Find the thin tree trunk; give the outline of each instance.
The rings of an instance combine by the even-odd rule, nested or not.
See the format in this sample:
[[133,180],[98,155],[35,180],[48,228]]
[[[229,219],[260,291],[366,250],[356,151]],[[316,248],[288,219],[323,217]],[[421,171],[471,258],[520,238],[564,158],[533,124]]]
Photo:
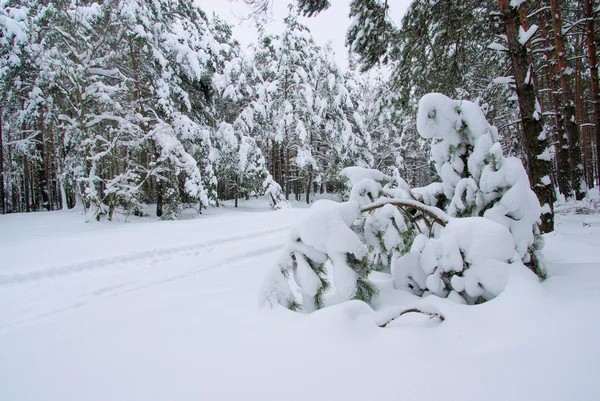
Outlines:
[[[549,29],[549,23],[546,17],[546,13],[543,11],[539,13],[543,46],[546,50],[545,54],[547,61],[547,79],[550,90],[549,101],[554,112],[554,123],[553,142],[555,150],[556,160],[556,179],[558,186],[559,192],[567,196],[572,193],[571,176],[570,166],[569,162],[570,158],[568,141],[565,129],[564,116],[560,108],[561,101],[555,54],[552,50],[554,46],[551,44]],[[537,9],[543,8],[541,0],[537,0]]]
[[[142,102],[141,74],[139,70],[139,65],[135,48],[134,42],[132,37],[128,37],[128,42],[130,54],[131,67],[133,72],[134,78],[133,99],[136,104],[136,107],[139,114],[145,119],[147,115],[145,108]],[[142,147],[140,154],[140,163],[146,171],[142,179],[144,183],[143,186],[151,198],[152,192],[152,180],[148,178],[148,172],[151,157],[147,148]],[[149,131],[148,123],[144,120],[140,123],[140,127],[145,137]]]
[[238,206],[239,188],[239,179],[236,175],[235,184],[234,194],[235,198],[235,208],[239,207]]
[[310,204],[310,196],[312,184],[313,176],[312,170],[312,166],[309,166],[308,171],[308,179],[306,191],[306,203],[309,204]]
[[589,129],[587,111],[585,105],[585,100],[583,94],[583,80],[582,76],[583,64],[581,58],[578,58],[576,62],[575,75],[575,101],[577,121],[581,124],[582,145],[583,165],[583,176],[587,188],[593,186],[593,170],[592,153],[589,139]]
[[67,210],[68,208],[68,202],[67,195],[65,187],[63,180],[59,176],[58,182],[60,189],[61,201],[61,205],[60,210]]
[[[30,186],[30,172],[28,156],[25,153],[23,156],[23,188],[24,208],[27,213],[31,211]],[[25,140],[25,135],[26,127],[24,123],[23,123],[21,128],[23,133],[21,139]]]
[[23,156],[23,182],[24,200],[26,213],[31,211],[30,202],[30,194],[29,189],[30,185],[29,168],[29,164],[27,156]]
[[42,110],[40,117],[40,126],[39,133],[37,136],[36,148],[42,162],[37,167],[37,181],[39,189],[39,193],[41,196],[41,204],[38,210],[42,207],[45,207],[47,211],[51,210],[50,200],[48,194],[48,187],[46,177],[47,177],[45,169],[46,151],[45,139],[46,141],[44,118],[44,113]]
[[569,146],[571,180],[576,199],[581,199],[586,195],[581,182],[582,178],[582,170],[581,149],[579,128],[576,120],[574,96],[570,80],[570,76],[565,51],[564,37],[562,30],[562,22],[561,11],[558,5],[558,0],[550,0],[554,32],[556,57],[558,65],[558,70],[562,93],[562,103],[564,116],[564,120]]
[[5,202],[4,177],[4,152],[3,143],[2,114],[3,110],[0,106],[0,213],[4,215],[6,211]]
[[501,10],[508,40],[508,52],[511,59],[512,70],[515,81],[522,126],[524,133],[524,142],[525,154],[528,160],[529,175],[535,192],[543,208],[541,230],[544,233],[552,231],[554,227],[553,204],[553,187],[551,181],[551,165],[549,157],[545,157],[549,152],[549,142],[544,128],[542,113],[537,97],[537,93],[532,80],[527,77],[532,75],[533,70],[529,64],[527,50],[519,41],[519,35],[520,21],[518,8],[512,7],[509,0],[499,0]]
[[52,127],[50,124],[46,129],[46,134],[44,158],[44,164],[45,178],[47,185],[48,194],[49,200],[49,210],[55,210],[58,208],[57,201],[57,194],[58,192],[56,187],[55,174],[53,166],[53,162],[55,158],[54,149],[54,140],[52,132]]
[[157,202],[156,213],[157,217],[161,217],[163,214],[163,188],[162,181],[158,180],[157,179],[156,186],[156,196]]
[[[7,188],[7,199],[10,195],[10,202],[7,206],[5,203],[5,210],[8,212],[12,212],[19,211],[20,197],[18,190],[17,180],[18,174],[11,169],[9,171],[10,177],[6,180]],[[7,166],[13,166],[14,157],[11,150],[11,146],[7,146]],[[11,137],[10,132],[7,135],[8,142],[11,143]]]
[[289,149],[287,149],[287,143],[284,147],[285,156],[284,167],[285,192],[286,200],[289,200],[289,196],[291,192],[291,178],[290,161],[291,155]]
[[591,83],[590,87],[591,93],[591,99],[593,106],[593,117],[592,121],[594,125],[595,136],[596,140],[596,167],[597,171],[596,176],[599,180],[598,185],[600,189],[600,96],[598,66],[598,60],[596,50],[596,44],[594,26],[594,19],[593,0],[585,0],[585,12],[587,21],[586,28],[587,33],[588,55],[590,74],[590,79]]
[[279,184],[283,184],[282,175],[281,151],[280,146],[277,142],[273,140],[272,143],[272,167],[273,175],[275,179]]

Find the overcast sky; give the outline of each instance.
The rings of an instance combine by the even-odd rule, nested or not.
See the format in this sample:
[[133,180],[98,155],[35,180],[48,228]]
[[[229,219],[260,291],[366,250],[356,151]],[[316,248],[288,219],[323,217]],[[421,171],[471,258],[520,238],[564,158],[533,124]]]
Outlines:
[[[336,59],[341,66],[347,66],[347,51],[344,46],[345,35],[350,22],[348,17],[350,0],[331,0],[331,7],[317,16],[310,18],[301,18],[302,22],[308,26],[317,44],[323,46],[330,40],[336,53]],[[235,38],[241,43],[244,48],[250,43],[256,41],[257,34],[254,21],[243,21],[239,18],[247,15],[249,10],[242,0],[194,0],[208,13],[214,12],[234,26],[233,30]],[[273,19],[266,27],[267,33],[280,33],[283,29],[283,18],[287,15],[288,0],[274,0]],[[390,6],[390,16],[399,27],[401,19],[412,0],[392,0]]]

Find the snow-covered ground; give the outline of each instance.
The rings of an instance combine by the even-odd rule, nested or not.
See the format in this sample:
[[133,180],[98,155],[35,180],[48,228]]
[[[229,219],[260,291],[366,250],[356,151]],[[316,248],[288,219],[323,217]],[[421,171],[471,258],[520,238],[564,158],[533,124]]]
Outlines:
[[[377,313],[358,301],[339,304],[306,316],[281,309],[258,310],[257,290],[285,241],[289,227],[305,216],[306,208],[269,211],[264,203],[244,203],[240,209],[213,209],[198,218],[169,222],[135,218],[129,223],[83,223],[83,216],[75,211],[0,216],[0,401],[216,400],[478,400],[598,400],[600,388],[600,215],[557,217],[557,231],[547,237],[546,255],[552,276],[540,286],[525,282],[510,283],[503,295],[483,305],[467,306],[432,297],[423,299],[391,290],[391,279],[382,275],[376,277],[382,292]],[[393,313],[389,305],[402,309],[415,305],[439,310],[447,319],[442,323],[409,313],[381,329],[374,323]]]

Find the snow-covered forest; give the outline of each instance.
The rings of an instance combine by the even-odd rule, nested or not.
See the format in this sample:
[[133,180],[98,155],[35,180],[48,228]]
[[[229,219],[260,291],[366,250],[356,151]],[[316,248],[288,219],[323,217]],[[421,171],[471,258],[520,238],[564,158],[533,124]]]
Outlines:
[[[347,71],[335,63],[331,48],[317,46],[292,7],[282,32],[262,32],[253,46],[241,49],[228,24],[189,1],[7,1],[2,1],[0,70],[2,133],[0,213],[72,208],[79,199],[95,218],[111,219],[115,210],[139,212],[141,204],[157,204],[157,214],[174,219],[183,204],[216,205],[222,200],[262,195],[274,180],[287,198],[310,200],[312,193],[339,193],[341,169],[354,165],[382,170],[395,166],[413,186],[432,182],[428,148],[417,134],[415,120],[418,101],[425,93],[440,92],[454,99],[466,99],[481,105],[488,120],[497,127],[506,153],[524,159],[534,184],[545,178],[562,196],[582,198],[598,176],[596,125],[600,113],[593,99],[599,95],[593,2],[531,1],[500,7],[504,2],[413,1],[399,27],[386,20],[386,3],[375,0],[356,0],[351,3],[352,22],[346,35],[351,57]],[[328,2],[310,1],[300,3],[300,14],[314,14]],[[550,205],[555,197],[553,190],[535,190]],[[248,0],[259,14],[270,2]],[[538,113],[533,125],[520,115]],[[383,74],[376,69],[384,63],[387,67]]]
[[8,212],[51,210],[72,207],[80,199],[96,218],[111,219],[115,210],[138,212],[142,203],[157,203],[157,215],[175,219],[182,204],[197,203],[200,207],[217,206],[221,200],[262,195],[274,179],[287,197],[305,198],[308,203],[313,192],[338,191],[340,169],[354,164],[368,167],[393,165],[401,161],[401,133],[392,125],[395,113],[385,94],[390,83],[378,76],[368,77],[355,70],[343,71],[334,61],[331,49],[317,46],[293,9],[286,18],[284,32],[262,32],[259,43],[241,50],[228,25],[215,16],[207,16],[201,8],[184,1],[3,2],[2,47],[3,186],[1,211]]
[[234,25],[198,0],[0,0],[0,399],[5,400],[329,399],[594,400],[599,395],[600,325],[593,317],[600,304],[600,90],[597,49],[600,32],[600,3],[593,0],[412,0],[399,21],[391,19],[389,0],[342,0],[350,9],[344,45],[348,63],[340,63],[332,42],[319,45],[305,23],[330,10],[333,0],[291,0],[278,30],[270,29],[275,0],[233,0],[256,29],[256,41],[243,46]]

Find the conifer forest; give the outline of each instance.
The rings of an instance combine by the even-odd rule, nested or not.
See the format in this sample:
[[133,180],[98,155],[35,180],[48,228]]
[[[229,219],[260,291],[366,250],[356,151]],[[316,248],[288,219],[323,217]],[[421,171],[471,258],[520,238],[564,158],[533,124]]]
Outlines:
[[[580,199],[598,178],[599,124],[597,50],[597,9],[592,0],[571,1],[547,0],[525,1],[475,1],[414,0],[398,26],[386,19],[387,2],[376,0],[352,0],[351,9],[352,24],[345,38],[351,55],[348,69],[336,64],[330,48],[317,46],[298,16],[318,13],[328,2],[307,0],[290,9],[282,32],[262,32],[250,48],[241,48],[227,23],[188,1],[2,1],[0,64],[1,106],[0,213],[52,210],[73,207],[79,198],[99,218],[110,219],[117,208],[136,212],[143,203],[157,204],[157,213],[175,217],[182,204],[217,205],[223,200],[262,195],[273,180],[286,198],[309,200],[314,193],[340,192],[340,170],[354,165],[383,170],[395,166],[412,185],[426,185],[435,175],[429,161],[429,151],[416,131],[415,121],[417,102],[425,93],[440,92],[454,99],[467,99],[481,106],[488,120],[497,127],[505,152],[524,160],[538,197],[549,202],[559,194]],[[257,14],[270,5],[264,1],[250,1]]]
[[336,401],[567,401],[600,400],[600,320],[600,101],[600,0],[0,0],[0,401]]

